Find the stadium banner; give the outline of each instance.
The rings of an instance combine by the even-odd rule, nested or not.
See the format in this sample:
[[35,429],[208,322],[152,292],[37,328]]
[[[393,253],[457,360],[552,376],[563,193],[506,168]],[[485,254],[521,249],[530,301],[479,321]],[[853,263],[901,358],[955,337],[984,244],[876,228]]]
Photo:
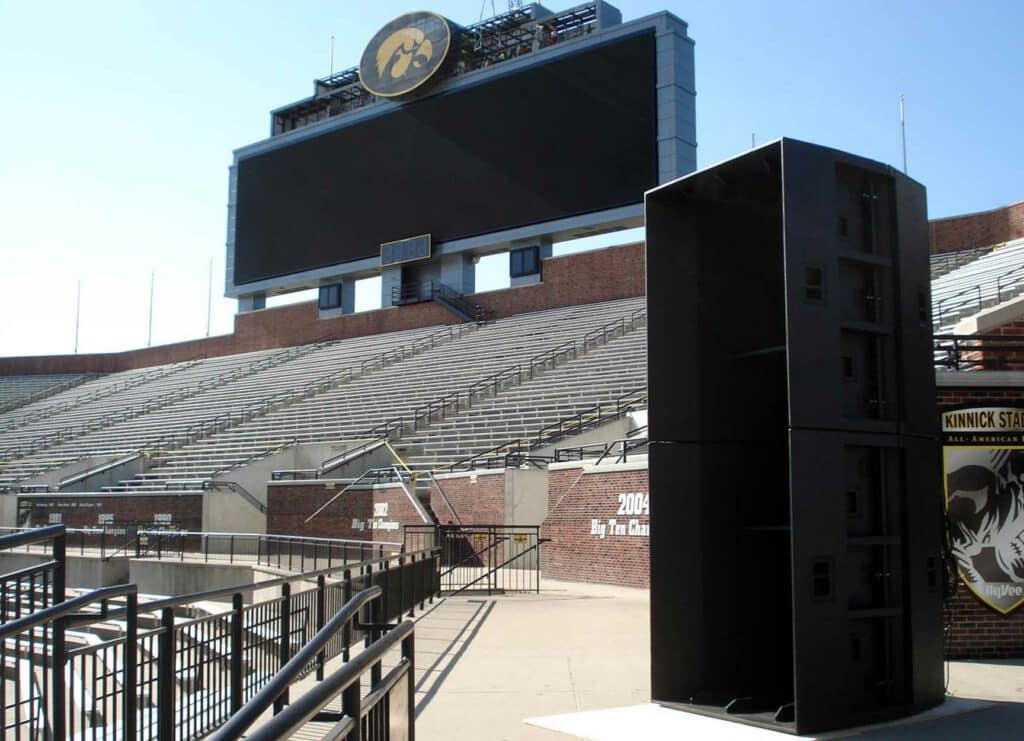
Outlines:
[[960,576],[968,588],[989,606],[1005,615],[1024,604],[1024,403],[1007,403],[996,406],[964,406],[944,410],[941,415],[943,446],[944,486],[952,552],[956,559]]

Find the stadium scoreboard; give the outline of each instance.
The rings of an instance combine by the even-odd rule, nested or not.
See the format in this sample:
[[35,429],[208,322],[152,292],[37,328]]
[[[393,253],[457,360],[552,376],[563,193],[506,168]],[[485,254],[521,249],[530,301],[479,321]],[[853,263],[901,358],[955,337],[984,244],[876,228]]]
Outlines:
[[[683,29],[682,59],[692,78],[692,42],[685,38],[685,24],[665,14],[643,23],[618,24],[544,46],[537,44],[515,58],[502,58],[473,70],[455,69],[455,49],[468,49],[467,32],[433,13],[413,13],[382,28],[367,47],[358,70],[359,84],[376,102],[319,120],[236,151],[230,179],[227,296],[238,296],[250,291],[282,292],[329,275],[370,274],[384,266],[428,257],[491,234],[497,243],[514,229],[539,235],[556,224],[601,224],[599,214],[621,216],[625,207],[636,220],[641,218],[644,191],[691,168],[693,155],[678,143],[692,137],[692,109],[688,124],[675,113],[692,103],[692,89],[674,103],[661,100],[661,38],[672,20]],[[677,130],[667,143],[658,132],[667,126]]]

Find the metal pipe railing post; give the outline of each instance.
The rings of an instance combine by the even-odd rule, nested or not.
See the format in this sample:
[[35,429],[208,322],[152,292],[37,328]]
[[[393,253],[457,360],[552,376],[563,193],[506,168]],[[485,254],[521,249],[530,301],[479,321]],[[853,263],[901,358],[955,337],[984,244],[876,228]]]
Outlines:
[[[345,663],[350,660],[350,647],[353,641],[353,629],[350,621],[345,624],[342,629],[342,658]],[[351,600],[353,592],[353,584],[350,570],[346,569],[343,573],[342,594],[342,605],[346,604]]]
[[[285,666],[290,658],[291,604],[291,584],[286,582],[281,587],[280,639],[279,648],[279,668]],[[278,713],[284,706],[290,702],[288,687],[274,700],[274,714]]]
[[[324,627],[326,620],[326,577],[322,574],[317,577],[316,610],[316,630],[318,634]],[[322,682],[324,675],[324,667],[326,659],[326,651],[320,651],[317,655],[316,679]]]
[[242,593],[237,593],[232,596],[232,611],[230,641],[230,705],[232,714],[238,712],[243,704],[242,669],[243,665],[243,625],[244,617]]
[[175,706],[176,701],[175,694],[175,636],[174,607],[163,608],[161,615],[161,633],[159,637],[159,646],[157,680],[157,729],[159,741],[175,741],[176,729]]
[[123,699],[124,717],[123,738],[131,739],[136,737],[138,700],[137,681],[138,637],[138,593],[130,593],[126,596],[127,606],[126,627],[124,649],[124,664]]
[[345,714],[354,720],[352,728],[347,737],[346,741],[362,741],[361,704],[361,691],[360,682],[354,682],[342,692],[342,707]]
[[407,685],[407,737],[407,741],[415,741],[415,714],[416,704],[415,691],[416,687],[415,672],[415,645],[414,632],[410,632],[401,642],[401,657],[408,662]]
[[[51,723],[53,738],[59,741],[65,738],[66,690],[66,681],[64,668],[66,661],[66,653],[65,630],[66,618],[58,618],[52,626],[52,708],[53,716]],[[65,601],[66,581],[66,536],[62,533],[54,538],[52,545],[52,556],[57,565],[53,571],[53,604],[59,604]]]

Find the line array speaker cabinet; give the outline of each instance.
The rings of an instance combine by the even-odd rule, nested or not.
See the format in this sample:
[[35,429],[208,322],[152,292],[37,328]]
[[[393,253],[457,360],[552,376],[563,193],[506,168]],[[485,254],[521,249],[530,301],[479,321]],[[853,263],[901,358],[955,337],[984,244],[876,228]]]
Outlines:
[[912,713],[943,701],[941,594],[942,505],[931,336],[925,188],[887,166],[826,148],[785,138],[648,192],[646,199],[651,537],[652,696],[658,703],[800,733],[844,728]]

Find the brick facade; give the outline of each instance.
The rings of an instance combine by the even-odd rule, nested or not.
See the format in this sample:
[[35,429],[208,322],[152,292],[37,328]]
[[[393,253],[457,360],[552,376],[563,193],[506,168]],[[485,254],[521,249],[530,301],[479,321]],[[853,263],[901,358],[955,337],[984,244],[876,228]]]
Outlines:
[[972,593],[958,576],[956,592],[947,607],[947,618],[950,622],[950,629],[947,635],[946,658],[970,658],[974,659],[1024,657],[1024,605],[1005,616],[988,606]]
[[[581,467],[549,469],[549,512],[541,527],[541,537],[552,539],[542,547],[542,572],[545,577],[575,581],[594,582],[641,588],[649,588],[649,557],[648,472],[645,468],[620,467],[622,471],[606,466],[588,473]],[[636,494],[642,495],[638,504]]]
[[[50,524],[63,524],[69,528],[95,527],[110,519],[117,523],[157,523],[180,530],[202,531],[202,493],[183,494],[138,495],[126,495],[96,494],[20,497],[18,502],[30,502],[32,506],[30,523],[34,526]],[[51,519],[51,515],[59,516],[59,520]]]
[[933,220],[929,222],[930,248],[932,253],[950,252],[966,248],[991,246],[1024,236],[1024,201],[987,211]]
[[345,486],[339,482],[319,480],[304,482],[270,483],[267,489],[267,532],[271,534],[302,535],[318,537],[395,542],[403,541],[402,526],[430,524],[425,522],[402,488],[397,485],[388,485],[350,489],[310,522],[304,522],[310,515],[338,493]]
[[[236,314],[234,334],[116,353],[0,358],[0,375],[94,372],[108,373],[181,361],[297,345],[329,339],[345,339],[410,329],[457,323],[461,320],[439,304],[432,302],[374,310],[320,320],[317,305],[314,301]],[[645,295],[644,247],[641,243],[547,259],[542,262],[542,283],[474,294],[472,300],[491,310],[499,317],[547,309]]]
[[[467,473],[449,477],[443,476],[431,484],[430,509],[442,524],[489,525],[505,524],[505,474],[502,470],[494,472]],[[448,504],[458,516],[452,516]],[[444,493],[444,498],[437,489],[438,485]]]
[[[1024,656],[1024,607],[1018,608],[1008,615],[1004,615],[985,604],[967,588],[958,575],[956,579],[957,589],[947,608],[950,627],[947,637],[947,657],[952,658],[1000,658]],[[957,405],[997,403],[1011,401],[1024,401],[1024,388],[953,388],[940,386],[937,390],[938,410]]]

